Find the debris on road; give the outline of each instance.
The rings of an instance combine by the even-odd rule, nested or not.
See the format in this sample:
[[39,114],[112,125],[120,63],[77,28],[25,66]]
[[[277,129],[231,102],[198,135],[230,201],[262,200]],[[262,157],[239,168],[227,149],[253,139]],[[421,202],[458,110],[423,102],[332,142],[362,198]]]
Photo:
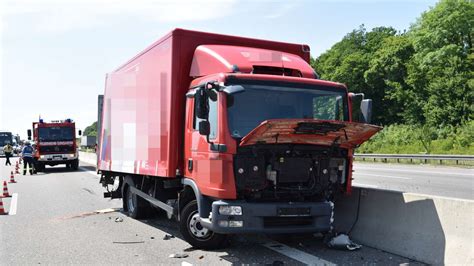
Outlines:
[[118,216],[115,220],[115,222],[123,222],[123,218],[119,217]]
[[328,247],[336,249],[353,251],[356,250],[360,249],[362,246],[351,241],[348,235],[344,234],[339,234],[331,239],[328,243]]
[[163,240],[168,240],[172,238],[176,238],[172,235],[166,234],[165,235],[163,238]]
[[204,255],[202,255],[197,258],[199,259],[203,259],[204,257]]
[[96,210],[95,212],[98,214],[103,214],[107,213],[116,212],[120,210],[119,208],[108,208],[106,209]]
[[182,254],[179,253],[175,254],[171,254],[170,253],[169,258],[185,258],[189,256],[188,254]]
[[138,244],[145,243],[145,241],[114,241],[113,244]]
[[[77,215],[63,217],[55,218],[55,220],[65,220],[77,218],[83,218],[94,215],[109,213],[116,212],[120,210],[120,208],[110,208],[106,209],[96,210],[91,212],[87,212],[81,213]],[[108,218],[111,219],[111,217]]]

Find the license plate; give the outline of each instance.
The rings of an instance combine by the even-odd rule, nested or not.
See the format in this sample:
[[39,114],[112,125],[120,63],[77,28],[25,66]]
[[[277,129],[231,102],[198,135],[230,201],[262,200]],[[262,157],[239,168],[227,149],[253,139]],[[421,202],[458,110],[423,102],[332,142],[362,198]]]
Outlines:
[[62,159],[62,156],[53,156],[53,159]]
[[311,212],[310,208],[278,208],[277,210],[278,216],[308,216],[312,213]]

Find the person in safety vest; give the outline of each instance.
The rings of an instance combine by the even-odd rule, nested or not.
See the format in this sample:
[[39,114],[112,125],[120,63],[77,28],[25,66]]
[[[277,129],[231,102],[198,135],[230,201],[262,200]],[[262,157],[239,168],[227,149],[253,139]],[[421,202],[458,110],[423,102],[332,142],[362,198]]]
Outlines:
[[9,143],[7,143],[3,148],[5,154],[6,160],[5,165],[11,165],[10,158],[11,156],[12,158],[13,149],[12,145]]
[[30,175],[33,175],[33,162],[34,164],[33,156],[34,150],[30,143],[31,142],[26,141],[25,145],[22,150],[23,165],[24,165],[23,171],[23,175],[26,175],[27,167],[28,165]]

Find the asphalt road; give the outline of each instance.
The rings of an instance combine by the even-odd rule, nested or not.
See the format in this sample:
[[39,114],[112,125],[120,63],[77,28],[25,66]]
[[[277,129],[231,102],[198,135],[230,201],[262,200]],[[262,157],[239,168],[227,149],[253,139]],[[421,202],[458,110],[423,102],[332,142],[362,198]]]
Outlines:
[[[32,176],[15,175],[17,183],[8,185],[10,194],[15,194],[14,198],[3,199],[4,207],[14,215],[0,215],[0,265],[37,264],[163,264],[184,265],[197,264],[206,265],[227,264],[298,265],[308,262],[316,264],[366,264],[397,265],[406,263],[418,264],[408,259],[368,247],[352,252],[328,249],[322,242],[321,237],[310,235],[275,236],[253,235],[239,235],[232,238],[229,246],[216,251],[193,250],[181,237],[175,222],[160,216],[149,220],[133,220],[120,212],[121,201],[102,198],[103,191],[92,168],[83,165],[78,172],[68,172],[62,167],[47,168],[47,172]],[[4,166],[4,158],[0,159],[1,180],[8,180],[12,168]],[[186,254],[187,258],[170,258],[169,254]],[[166,234],[176,236],[167,240],[163,239]],[[124,220],[116,223],[117,217]]]
[[356,162],[354,165],[354,178],[353,183],[355,186],[385,189],[423,194],[474,200],[474,169],[470,168],[453,167],[429,165],[412,165],[381,163],[372,163]]

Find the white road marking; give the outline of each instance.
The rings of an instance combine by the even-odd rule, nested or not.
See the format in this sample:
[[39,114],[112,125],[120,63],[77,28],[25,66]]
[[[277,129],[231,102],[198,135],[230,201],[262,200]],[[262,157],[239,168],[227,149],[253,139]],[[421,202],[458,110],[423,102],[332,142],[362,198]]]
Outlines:
[[272,250],[282,254],[288,257],[303,263],[307,265],[337,265],[333,263],[302,251],[288,246],[278,242],[272,241],[270,242],[265,243],[262,245]]
[[378,188],[378,186],[374,185],[365,184],[354,182],[352,182],[352,185],[359,187],[375,188]]
[[383,174],[373,174],[359,173],[355,172],[357,173],[354,175],[358,176],[356,175],[363,176],[374,176],[384,178],[392,178],[399,179],[410,180],[413,178],[403,177],[395,176],[391,176]]
[[389,168],[382,168],[366,167],[362,167],[358,166],[353,168],[356,172],[358,169],[363,170],[374,170],[391,171],[401,172],[418,173],[434,174],[449,175],[454,175],[469,176],[474,177],[474,172],[470,174],[459,173],[443,172],[426,171],[414,170],[397,169]]
[[184,261],[180,264],[183,266],[191,266],[194,265],[188,262]]
[[16,215],[17,210],[18,194],[19,193],[13,193],[12,198],[10,205],[10,209],[8,214],[11,215]]

